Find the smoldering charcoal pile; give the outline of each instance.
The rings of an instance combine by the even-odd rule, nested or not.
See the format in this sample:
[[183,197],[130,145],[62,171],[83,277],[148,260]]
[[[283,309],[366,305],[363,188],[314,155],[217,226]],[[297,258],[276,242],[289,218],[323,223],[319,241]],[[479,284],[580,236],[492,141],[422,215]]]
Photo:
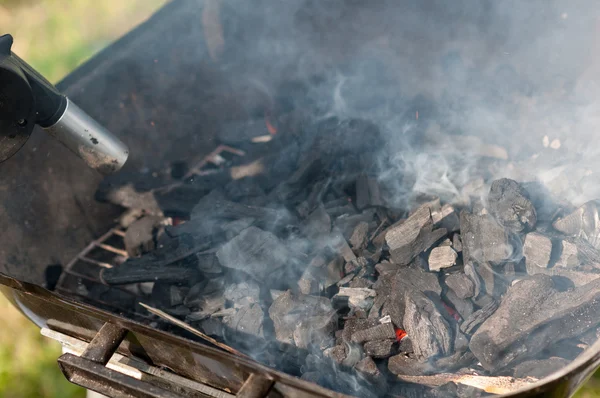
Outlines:
[[[308,125],[300,136],[292,127],[282,128],[270,143],[246,145],[246,156],[226,158],[211,172],[174,183],[161,174],[148,184],[146,176],[132,174],[105,180],[97,196],[137,212],[139,218],[128,225],[126,240],[129,259],[101,274],[106,285],[124,285],[139,295],[139,300],[168,312],[205,333],[264,362],[311,381],[352,394],[413,396],[485,395],[486,386],[511,380],[515,387],[534,381],[563,366],[594,340],[600,320],[600,286],[598,205],[593,201],[577,209],[556,207],[552,220],[538,220],[533,197],[524,185],[509,179],[491,180],[485,203],[475,194],[456,208],[433,197],[415,197],[403,207],[394,203],[394,190],[376,177],[387,154],[377,149],[379,130],[371,123],[358,119],[341,121],[334,118]],[[239,178],[238,171],[260,162],[260,172]],[[557,347],[581,347],[572,350]]]

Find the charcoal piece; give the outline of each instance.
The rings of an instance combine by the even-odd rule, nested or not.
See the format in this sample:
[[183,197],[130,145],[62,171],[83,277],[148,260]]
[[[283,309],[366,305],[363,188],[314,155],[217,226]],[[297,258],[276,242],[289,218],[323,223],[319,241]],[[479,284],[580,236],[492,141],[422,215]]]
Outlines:
[[372,358],[367,356],[361,360],[355,365],[355,369],[362,374],[369,380],[373,382],[379,381],[383,376],[375,363]]
[[164,307],[174,307],[179,305],[183,303],[187,292],[184,288],[173,284],[161,282],[158,282],[154,284],[152,292],[152,298],[159,306]]
[[342,233],[337,229],[335,227],[329,237],[324,240],[325,245],[330,248],[335,252],[340,254],[346,262],[350,262],[356,260],[356,256],[348,244]]
[[[474,299],[476,303],[483,296],[487,295],[494,297],[503,293],[503,290],[506,286],[506,282],[496,269],[494,269],[490,263],[483,263],[479,264],[475,263],[470,267],[468,275],[475,280],[476,289],[479,293]],[[475,275],[469,275],[472,271]],[[467,268],[465,268],[465,272],[467,273]]]
[[351,288],[341,287],[338,292],[333,298],[332,300],[336,302],[347,302],[348,307],[355,310],[361,309],[366,310],[370,309],[373,304],[373,299],[377,294],[375,290],[366,288]]
[[390,323],[383,323],[370,328],[365,329],[357,331],[351,335],[351,342],[360,344],[370,341],[388,339],[394,339],[396,336],[394,326]]
[[579,258],[578,254],[579,254],[578,248],[576,243],[566,240],[562,240],[559,247],[560,253],[558,258],[555,263],[555,267],[568,267],[573,268],[580,264]]
[[408,292],[420,292],[440,296],[442,291],[438,278],[436,274],[430,273],[418,268],[410,268],[402,267],[392,276],[389,295],[385,307],[386,311],[391,317],[394,324],[399,327],[403,326],[404,313],[406,305],[405,299]]
[[385,274],[386,273],[393,273],[398,271],[399,267],[398,265],[385,260],[380,263],[376,264],[375,267],[376,271],[381,275]]
[[480,325],[491,316],[498,308],[498,304],[496,300],[490,299],[487,304],[475,312],[469,317],[464,320],[459,329],[464,333],[468,335],[473,334]]
[[357,208],[361,210],[368,207],[385,206],[382,196],[381,189],[378,180],[374,177],[362,174],[356,178],[356,202]]
[[417,255],[431,247],[434,243],[446,235],[446,230],[442,228],[433,231],[433,223],[430,209],[427,205],[423,205],[412,214],[406,221],[387,231],[385,239],[390,251],[390,255],[393,262],[400,265],[408,265]]
[[[471,337],[470,348],[485,369],[491,370],[505,367],[511,363],[521,360],[525,355],[532,356],[561,340],[577,336],[598,325],[600,313],[600,278],[583,286],[564,292],[557,291],[551,277],[544,275],[534,275],[518,282],[510,288],[496,311],[479,328]],[[510,352],[510,357],[504,354]]]
[[323,353],[325,356],[330,358],[337,363],[340,364],[346,359],[346,352],[345,345],[341,344],[343,345],[337,345],[333,347],[331,347],[323,351]]
[[412,341],[408,336],[405,336],[400,342],[398,346],[398,351],[401,353],[409,354],[413,354],[414,352]]
[[339,280],[336,284],[339,286],[344,286],[351,282],[354,278],[356,275],[352,273],[345,276],[345,277]]
[[552,242],[548,237],[536,232],[530,232],[525,236],[523,246],[523,254],[525,258],[527,273],[531,275],[538,273],[539,268],[547,268],[550,263],[552,251]]
[[[473,302],[471,300],[467,299],[460,298],[455,294],[453,290],[449,290],[446,294],[446,298],[447,302],[451,305],[452,310],[456,311],[462,320],[469,318],[473,313],[475,311]],[[454,313],[450,315],[457,321],[459,321]]]
[[344,259],[337,255],[323,266],[310,265],[308,266],[298,282],[299,289],[304,294],[315,294],[332,286],[339,282],[343,273]]
[[310,185],[309,192],[305,200],[296,206],[296,210],[301,218],[305,218],[315,209],[319,206],[322,206],[322,200],[325,193],[328,189],[331,183],[331,178],[327,178],[322,180],[315,182]]
[[600,263],[600,252],[590,243],[586,240],[582,238],[573,238],[572,241],[577,246],[577,250],[579,263],[583,265],[587,265],[591,264],[594,265]]
[[331,221],[330,217],[325,210],[323,206],[319,206],[311,213],[304,224],[303,223],[302,231],[305,236],[310,239],[319,239],[329,234],[331,230]]
[[445,283],[456,295],[458,297],[462,299],[466,299],[474,296],[475,292],[475,285],[472,279],[466,275],[461,273],[448,275],[445,279]]
[[354,206],[348,203],[342,206],[326,208],[328,215],[332,218],[348,217],[356,215],[356,210]]
[[443,373],[448,372],[454,372],[464,368],[468,367],[476,361],[475,356],[470,352],[466,351],[457,351],[451,355],[446,357],[440,358],[434,361],[433,366],[437,372]]
[[536,211],[530,199],[528,193],[520,184],[513,180],[504,178],[492,182],[488,198],[488,205],[490,213],[500,225],[516,233],[532,230],[535,226],[537,221]]
[[225,325],[236,331],[263,337],[263,326],[264,314],[262,309],[259,304],[250,304],[250,305],[239,308],[235,315],[224,320]]
[[448,246],[438,246],[440,247],[433,248],[430,254],[428,259],[429,271],[438,272],[445,268],[448,268],[456,264],[457,254],[452,247]]
[[342,363],[343,366],[348,367],[352,367],[356,365],[364,356],[363,350],[362,349],[362,345],[354,343],[351,343],[344,341],[344,345],[346,349],[346,357]]
[[249,280],[234,284],[229,284],[225,289],[223,294],[225,299],[233,303],[233,306],[237,308],[249,306],[250,305],[259,302],[260,296],[260,288],[256,282]]
[[[294,294],[289,290],[277,297],[269,309],[269,315],[274,325],[276,337],[278,341],[290,344],[294,344],[294,332],[297,326],[301,322],[309,322],[312,317],[330,317],[333,322],[337,322],[337,315],[335,311],[331,306],[330,300],[324,297],[318,297],[299,294]],[[333,330],[330,334],[333,335]]]
[[374,223],[376,211],[375,209],[364,209],[361,213],[355,214],[347,214],[341,215],[335,218],[335,224],[337,228],[341,231],[345,238],[350,239],[356,227],[361,223],[365,223],[369,226]]
[[250,217],[246,217],[235,220],[221,224],[221,228],[224,233],[227,240],[230,240],[241,233],[243,230],[248,228],[254,224],[256,220]]
[[292,260],[292,255],[283,243],[273,234],[255,227],[249,227],[243,231],[237,236],[221,247],[217,252],[217,257],[222,266],[243,271],[257,280],[263,280],[272,272],[286,263]]
[[130,225],[125,234],[124,241],[127,252],[130,257],[136,257],[154,250],[156,246],[155,237],[164,218],[155,216],[145,216],[134,222]]
[[396,338],[389,338],[391,339],[376,340],[368,341],[364,344],[363,348],[366,355],[378,359],[387,358],[394,354],[394,345],[396,342]]
[[342,342],[351,342],[352,335],[357,332],[374,327],[381,324],[375,319],[350,318],[345,321],[343,330],[342,335]]
[[460,220],[458,214],[453,206],[449,204],[446,204],[436,209],[432,209],[432,218],[435,227],[439,228],[443,228],[450,232],[457,232],[460,228]]
[[413,345],[414,352],[417,358],[423,360],[439,356],[445,356],[451,353],[453,342],[452,332],[448,323],[437,309],[433,301],[422,293],[417,291],[407,292],[405,300],[406,306],[403,322],[403,326],[411,340]]
[[362,277],[355,277],[350,283],[348,287],[351,288],[372,288],[374,282]]
[[597,249],[600,249],[600,221],[598,207],[598,201],[589,201],[581,206],[571,213],[554,221],[553,227],[564,234],[574,237],[580,237],[588,241],[591,245]]
[[479,262],[501,262],[510,259],[514,252],[513,245],[506,230],[492,218],[485,215],[475,215],[462,211],[460,215],[461,227],[461,234],[463,249],[463,259],[465,264],[472,261]]
[[316,346],[323,349],[332,345],[334,332],[337,328],[337,317],[333,317],[331,313],[327,313],[322,315],[313,315],[306,319],[300,319],[293,332],[293,336],[294,342],[297,347],[306,349],[311,345]]
[[453,247],[455,251],[459,253],[462,252],[462,242],[460,234],[454,234],[452,243],[452,247]]
[[117,267],[102,270],[101,277],[105,283],[114,285],[144,282],[159,281],[178,283],[189,281],[198,275],[196,267],[196,260],[192,255],[197,252],[207,249],[210,244],[210,239],[205,237],[199,238],[188,235],[184,235],[179,237],[166,240],[158,246],[156,250],[137,258],[130,258]]
[[396,375],[421,376],[427,374],[433,371],[433,369],[429,363],[417,360],[413,357],[410,357],[404,354],[399,354],[389,358],[388,363],[388,370],[392,373]]
[[234,201],[238,201],[243,200],[250,197],[261,197],[265,196],[265,192],[258,183],[255,178],[250,178],[246,177],[229,182],[224,188],[224,192],[227,198]]
[[210,276],[214,276],[222,273],[223,269],[220,264],[217,257],[216,257],[215,253],[196,253],[197,265],[197,269],[204,274]]
[[349,240],[351,246],[356,254],[360,254],[361,251],[366,248],[369,228],[369,224],[365,222],[360,222],[355,228],[353,233]]
[[552,357],[547,359],[525,361],[515,366],[513,376],[516,378],[534,377],[540,379],[545,377],[556,371],[558,371],[567,366],[572,361],[558,357]]

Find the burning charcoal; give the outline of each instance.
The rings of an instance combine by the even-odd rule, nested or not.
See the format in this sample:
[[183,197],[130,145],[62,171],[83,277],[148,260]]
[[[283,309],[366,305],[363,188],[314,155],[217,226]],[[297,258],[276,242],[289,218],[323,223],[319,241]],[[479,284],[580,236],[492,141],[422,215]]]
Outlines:
[[[515,361],[522,359],[524,355],[532,356],[560,340],[574,337],[597,325],[600,314],[600,278],[583,286],[564,292],[557,291],[551,277],[544,275],[534,275],[517,283],[509,289],[496,312],[483,323],[471,338],[470,349],[477,357],[485,369],[491,370],[504,367]],[[512,355],[505,355],[508,349]]]
[[358,309],[366,310],[370,309],[373,303],[373,298],[377,295],[376,291],[372,289],[362,288],[349,288],[341,287],[338,293],[334,296],[332,300],[337,301],[348,302],[348,307],[354,310],[360,310]]
[[454,234],[453,239],[452,246],[456,252],[460,253],[462,250],[462,242],[460,234]]
[[552,249],[552,243],[549,238],[541,234],[532,231],[525,236],[523,247],[523,252],[526,262],[527,271],[529,275],[537,274],[539,268],[547,268],[550,262]]
[[535,209],[529,198],[528,192],[515,181],[509,179],[503,178],[492,182],[488,198],[488,204],[490,212],[500,225],[516,233],[531,230],[536,226],[537,218]]
[[553,227],[557,230],[567,235],[574,237],[580,237],[586,240],[596,248],[600,248],[600,221],[597,201],[590,201],[581,206],[573,212],[563,217],[558,219],[553,223]]
[[556,371],[560,370],[568,365],[572,361],[558,357],[551,357],[551,358],[540,360],[532,360],[521,363],[514,368],[514,378],[520,378],[533,377],[541,379]]
[[382,374],[373,360],[373,359],[367,356],[355,365],[355,369],[362,374],[369,380],[373,382],[378,382],[383,376]]
[[453,274],[447,276],[445,280],[445,284],[461,299],[466,299],[474,296],[474,290],[475,286],[471,278],[466,275],[461,273]]
[[363,347],[365,354],[371,357],[376,358],[387,358],[391,356],[394,351],[393,347],[396,342],[396,339],[386,339],[384,340],[375,340],[366,342]]
[[275,270],[291,260],[292,255],[276,236],[269,232],[260,229],[256,227],[249,227],[220,248],[217,252],[217,257],[222,266],[243,271],[257,280],[262,280]]
[[512,244],[506,231],[490,217],[485,215],[481,216],[475,215],[462,211],[460,216],[461,224],[461,235],[463,247],[463,257],[465,264],[472,261],[479,262],[499,262],[507,260],[513,255],[514,249]]
[[397,375],[420,376],[432,372],[433,370],[430,364],[426,362],[422,362],[418,360],[413,357],[406,356],[405,354],[399,354],[392,357],[388,360],[388,370],[394,374]]
[[384,204],[379,183],[377,179],[373,177],[362,174],[356,178],[356,204],[358,209],[364,209],[368,207],[384,206]]
[[[392,282],[388,299],[385,305],[385,309],[390,316],[395,325],[399,327],[403,326],[403,321],[406,304],[405,300],[407,292],[421,292],[429,294],[434,294],[440,297],[442,290],[437,275],[432,273],[426,272],[418,268],[409,268],[403,267],[398,270],[395,275],[391,276]],[[380,275],[380,280],[383,278]]]
[[158,248],[152,252],[138,258],[130,258],[119,266],[102,270],[101,277],[106,284],[116,285],[142,282],[159,281],[176,283],[189,281],[198,275],[196,267],[196,259],[190,256],[207,248],[210,240],[198,239],[188,235],[184,235],[179,237],[167,240],[164,244],[160,244]]
[[369,228],[369,224],[365,222],[360,222],[355,228],[353,234],[349,240],[352,247],[355,253],[360,254],[361,251],[366,248]]
[[383,323],[367,329],[360,330],[352,334],[351,339],[352,342],[361,344],[370,341],[388,339],[395,339],[396,335],[394,327],[391,323]]
[[248,306],[254,303],[258,303],[260,294],[260,287],[253,281],[244,281],[237,284],[231,284],[226,287],[223,294],[225,299],[233,303],[234,307],[238,308]]
[[560,244],[560,254],[558,259],[556,260],[555,267],[574,267],[580,264],[578,253],[578,248],[576,244],[567,240],[563,240]]
[[439,272],[444,268],[448,268],[456,264],[457,254],[451,247],[447,246],[442,246],[433,248],[429,256],[428,262],[429,266],[429,270],[433,272]]
[[474,311],[474,305],[471,300],[459,298],[454,292],[453,290],[449,290],[446,294],[446,300],[451,304],[451,308],[444,306],[449,313],[449,314],[454,320],[458,321],[462,318],[464,320],[471,316]]
[[408,354],[412,354],[415,352],[414,351],[411,339],[407,336],[400,341],[398,348],[398,351],[402,353]]
[[468,335],[470,335],[487,319],[498,309],[498,303],[494,300],[490,298],[487,304],[480,309],[476,311],[469,317],[464,320],[460,327],[461,331]]
[[310,214],[303,226],[303,232],[305,236],[311,239],[319,239],[329,234],[331,230],[331,220],[329,216],[325,210],[323,206],[320,206]]
[[375,319],[350,318],[345,321],[340,343],[345,342],[350,342],[353,334],[360,331],[374,327],[380,325],[379,321]]
[[406,221],[387,231],[385,238],[386,242],[389,246],[391,258],[394,263],[401,265],[408,265],[417,255],[431,247],[434,243],[446,235],[446,230],[442,228],[433,231],[433,223],[430,209],[427,205],[423,205],[412,214]]
[[331,345],[333,341],[333,334],[337,327],[337,318],[330,313],[327,313],[323,315],[311,316],[307,319],[300,319],[293,332],[293,338],[296,346],[300,348],[307,348],[311,345],[315,345],[322,349]]
[[[299,294],[294,294],[289,290],[281,295],[274,301],[269,310],[269,315],[274,325],[276,337],[278,341],[290,344],[294,343],[294,333],[299,322],[307,322],[314,317],[325,317],[329,316],[333,322],[337,322],[337,315],[331,306],[330,300],[324,297],[318,297]],[[329,332],[333,335],[333,329]]]
[[577,247],[579,263],[583,265],[594,264],[600,263],[600,252],[594,247],[586,240],[582,238],[574,238],[573,241]]
[[335,346],[327,349],[322,352],[325,356],[330,358],[336,362],[336,363],[341,364],[346,358],[346,352],[345,345],[337,345]]
[[158,232],[157,231],[164,219],[162,217],[152,216],[145,216],[132,223],[127,230],[124,239],[125,247],[129,256],[134,257],[147,253],[155,249],[155,237]]
[[238,309],[237,313],[232,317],[223,322],[233,330],[258,336],[263,336],[263,326],[264,314],[262,309],[259,304],[251,304],[248,306],[244,306]]
[[421,292],[414,291],[406,293],[406,308],[403,321],[403,326],[412,341],[415,355],[422,360],[438,356],[445,356],[451,353],[453,340],[450,327],[448,323],[440,313],[433,302]]

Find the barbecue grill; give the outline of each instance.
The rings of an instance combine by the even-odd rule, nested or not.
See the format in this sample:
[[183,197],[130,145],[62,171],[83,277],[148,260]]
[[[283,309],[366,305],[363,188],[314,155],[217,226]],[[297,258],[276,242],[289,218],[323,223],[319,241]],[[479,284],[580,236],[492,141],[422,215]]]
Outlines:
[[[199,338],[193,331],[178,329],[176,334],[154,328],[149,312],[131,310],[136,297],[124,287],[107,289],[108,300],[90,299],[83,289],[106,289],[101,270],[115,266],[116,256],[127,257],[123,242],[124,230],[115,222],[124,210],[113,205],[98,203],[93,199],[102,177],[84,167],[63,146],[36,130],[22,150],[2,166],[2,242],[0,248],[0,281],[3,291],[13,304],[41,328],[44,335],[59,341],[66,351],[57,361],[68,381],[110,396],[152,397],[205,396],[220,397],[307,396],[335,397],[344,395],[268,367]],[[261,98],[284,79],[289,70],[308,74],[313,66],[302,55],[310,47],[324,64],[344,62],[355,43],[343,40],[355,27],[329,27],[327,9],[307,1],[304,7],[322,13],[306,23],[306,37],[295,37],[293,30],[284,30],[287,5],[258,1],[252,8],[235,1],[173,0],[144,23],[66,77],[57,87],[127,144],[131,152],[123,171],[150,168],[186,159],[194,159],[188,175],[201,175],[216,156],[243,156],[243,152],[219,142],[215,135],[225,122],[246,116],[249,99]],[[600,342],[596,342],[567,367],[536,383],[505,396],[534,397],[568,397],[600,366]],[[360,38],[366,42],[377,37],[375,28]],[[273,61],[267,64],[264,58],[269,50]],[[365,8],[386,5],[383,0]],[[576,76],[580,71],[561,70]],[[458,12],[454,17],[469,19]],[[421,46],[436,45],[425,41]],[[295,43],[288,48],[281,43]]]

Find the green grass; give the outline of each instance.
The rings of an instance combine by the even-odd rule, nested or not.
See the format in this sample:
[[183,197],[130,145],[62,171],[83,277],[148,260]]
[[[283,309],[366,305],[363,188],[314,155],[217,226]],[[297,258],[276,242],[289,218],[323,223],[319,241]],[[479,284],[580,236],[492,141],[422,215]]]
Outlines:
[[[45,75],[51,81],[56,82],[109,43],[123,34],[143,20],[167,0],[0,0],[0,34],[11,33],[15,38],[14,51]],[[58,369],[56,360],[61,353],[60,345],[41,336],[38,329],[0,295],[0,388],[0,397],[76,398],[85,396],[84,390],[67,382]],[[576,396],[580,398],[600,398],[600,374],[597,374]]]

